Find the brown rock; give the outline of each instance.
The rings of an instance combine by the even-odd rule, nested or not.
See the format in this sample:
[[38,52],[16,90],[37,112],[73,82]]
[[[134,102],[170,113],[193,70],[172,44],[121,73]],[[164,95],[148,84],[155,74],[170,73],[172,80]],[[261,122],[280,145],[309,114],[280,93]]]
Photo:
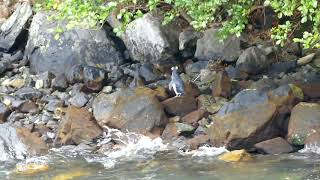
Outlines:
[[313,133],[320,132],[320,104],[314,103],[307,103],[301,102],[292,109],[291,115],[288,127],[288,140],[291,144],[298,145],[304,145],[306,139],[309,135]]
[[168,99],[169,96],[168,95],[166,92],[166,89],[163,87],[160,86],[158,87],[155,89],[154,88],[155,96],[160,100],[158,101],[163,101],[167,99]]
[[219,72],[213,86],[212,93],[214,97],[222,97],[229,98],[231,95],[231,81],[228,75],[225,71],[221,71],[223,72]]
[[97,124],[91,113],[86,109],[84,108],[69,107],[66,109],[66,113],[59,125],[57,136],[55,143],[64,144],[75,144],[86,143],[91,141],[95,138],[96,138],[102,134],[102,130],[101,129]]
[[44,141],[35,133],[31,133],[29,129],[23,128],[17,128],[16,130],[17,134],[22,142],[27,146],[28,152],[32,155],[46,154],[48,152],[48,148]]
[[187,142],[191,147],[191,149],[196,150],[194,149],[198,149],[201,145],[206,144],[209,140],[209,136],[207,135],[200,135],[198,136],[191,138],[193,139],[188,139]]
[[293,149],[291,145],[284,139],[280,137],[279,137],[272,139],[261,142],[254,145],[255,148],[260,152],[268,154],[278,154],[289,153],[293,151]]
[[10,16],[10,12],[9,8],[4,5],[1,5],[0,3],[0,19],[3,19],[1,18],[6,19]]
[[170,139],[176,137],[177,137],[181,134],[180,133],[174,123],[168,123],[165,128],[163,132],[161,137],[164,139]]
[[162,102],[163,105],[166,112],[171,115],[182,116],[184,116],[189,113],[197,109],[197,103],[195,98],[190,96],[183,96],[179,97],[174,97],[166,100]]
[[186,96],[198,97],[200,94],[201,93],[199,89],[195,83],[191,82],[186,82],[185,84],[184,82],[185,88],[185,92]]
[[27,101],[23,103],[19,106],[19,111],[25,113],[35,113],[39,111],[38,106],[32,101]]
[[301,88],[305,96],[311,98],[320,98],[320,83],[297,83],[296,85]]
[[163,127],[167,124],[168,120],[164,112],[163,107],[155,96],[155,91],[145,87],[133,89],[122,89],[111,94],[106,94],[102,93],[97,97],[95,99],[93,103],[93,112],[96,119],[100,126],[104,126],[104,125],[126,131],[144,133],[150,131],[156,127]]
[[190,113],[183,117],[182,117],[181,121],[184,122],[191,124],[195,124],[196,123],[205,116],[206,112],[205,110],[201,109],[194,111]]
[[245,109],[229,113],[223,116],[216,116],[214,119],[214,124],[209,128],[208,132],[211,141],[214,145],[219,146],[227,145],[227,148],[232,150],[236,149],[249,148],[253,145],[264,140],[268,139],[276,134],[277,129],[273,128],[272,125],[269,129],[263,130],[269,133],[263,133],[262,128],[265,127],[269,123],[276,111],[276,106],[272,104],[261,104],[256,106],[249,109]]
[[4,123],[7,119],[8,115],[9,117],[10,111],[9,109],[4,103],[0,102],[0,123]]

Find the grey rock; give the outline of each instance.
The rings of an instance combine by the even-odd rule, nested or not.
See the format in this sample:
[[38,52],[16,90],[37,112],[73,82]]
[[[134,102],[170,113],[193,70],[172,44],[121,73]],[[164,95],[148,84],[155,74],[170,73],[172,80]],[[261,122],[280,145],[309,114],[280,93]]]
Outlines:
[[269,66],[272,62],[267,57],[265,53],[260,49],[256,47],[251,47],[247,49],[242,53],[237,61],[236,66],[239,70],[245,72],[249,74],[256,74],[260,73],[264,70],[269,67]]
[[78,93],[74,96],[71,99],[70,97],[70,101],[71,105],[73,105],[77,107],[81,107],[85,106],[85,105],[89,100],[88,94],[87,96],[85,93],[80,92]]
[[41,92],[33,88],[29,87],[24,87],[15,92],[15,95],[20,98],[24,100],[33,100],[41,98],[42,94]]
[[192,76],[192,75],[200,73],[201,70],[206,68],[208,64],[208,61],[197,61],[199,62],[192,63],[187,65],[185,69],[187,75]]
[[18,5],[18,6],[16,10],[5,23],[1,26],[0,41],[0,50],[8,51],[12,49],[14,45],[22,43],[20,40],[25,38],[26,34],[26,29],[28,26],[28,21],[31,16],[32,16],[32,10],[31,6],[28,1]]
[[212,28],[205,31],[203,37],[198,40],[197,43],[197,48],[195,53],[195,57],[200,60],[204,60],[206,61],[214,59],[222,59],[229,62],[233,62],[238,58],[241,53],[240,44],[240,39],[234,36],[232,36],[227,39],[222,43],[219,38],[218,35],[218,29]]
[[29,32],[29,37],[25,52],[25,57],[30,60],[30,64],[32,72],[37,73],[48,71],[50,71],[56,75],[67,74],[74,65],[85,64],[92,66],[104,65],[109,64],[114,64],[118,65],[123,63],[123,59],[121,53],[117,50],[115,45],[111,38],[107,36],[105,31],[103,28],[99,30],[78,29],[68,30],[61,34],[59,41],[54,38],[55,34],[48,31],[57,27],[58,25],[63,26],[64,22],[50,21],[48,19],[49,14],[42,12],[38,12],[33,18]]
[[132,59],[137,61],[144,62],[155,62],[169,59],[176,53],[178,52],[179,40],[179,35],[182,30],[182,26],[183,24],[179,18],[173,22],[168,25],[164,26],[162,24],[163,18],[163,14],[158,11],[154,11],[146,14],[141,18],[135,20],[129,24],[122,38],[127,48]]
[[55,108],[62,107],[63,107],[64,103],[64,102],[60,100],[54,99],[55,100],[50,100],[46,106],[45,107],[46,110],[50,112],[53,112],[57,109]]
[[51,88],[54,90],[58,90],[61,91],[65,90],[68,86],[68,83],[66,77],[64,75],[60,75],[56,77],[52,80],[51,84]]
[[139,71],[139,75],[145,80],[145,82],[149,83],[154,82],[158,80],[160,80],[161,76],[154,71],[156,71],[152,65],[150,64],[144,64],[140,67]]

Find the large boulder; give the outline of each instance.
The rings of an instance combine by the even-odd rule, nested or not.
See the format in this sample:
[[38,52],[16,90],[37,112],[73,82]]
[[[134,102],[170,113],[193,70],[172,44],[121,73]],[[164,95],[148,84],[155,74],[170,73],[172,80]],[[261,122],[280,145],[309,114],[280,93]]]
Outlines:
[[56,34],[49,29],[54,29],[59,27],[63,27],[66,23],[59,21],[52,21],[48,20],[49,13],[38,12],[33,18],[29,31],[29,37],[25,53],[25,57],[30,60],[31,71],[35,73],[41,73],[47,71],[51,71],[56,75],[60,75],[70,71],[70,68],[79,64],[84,64],[96,67],[104,66],[108,64],[119,65],[123,63],[123,59],[121,54],[117,49],[114,43],[103,28],[98,30],[78,29],[67,30],[59,35],[59,39],[55,38]]
[[179,50],[179,36],[182,31],[185,24],[180,18],[176,20],[167,25],[162,25],[163,18],[163,14],[159,11],[154,11],[144,15],[144,16],[135,20],[129,24],[122,38],[127,48],[132,59],[137,61],[144,62],[157,62],[169,59],[173,57]]
[[206,61],[214,59],[222,59],[226,61],[231,62],[235,61],[239,56],[241,53],[240,43],[240,39],[235,36],[232,36],[222,42],[220,42],[220,40],[218,36],[218,29],[214,28],[212,28],[205,31],[203,37],[199,39],[198,38],[196,51],[195,53],[195,57],[200,60],[204,60]]
[[83,108],[79,108],[71,106],[67,108],[66,113],[59,125],[57,137],[55,143],[58,144],[75,144],[77,145],[81,143],[86,143],[90,142],[102,134],[102,130],[98,125],[92,115],[87,109]]
[[294,145],[304,145],[306,140],[311,134],[320,132],[320,104],[314,103],[307,103],[301,102],[293,108],[290,119],[288,127],[288,135],[287,137],[289,142]]
[[0,161],[6,161],[14,159],[23,159],[29,156],[43,154],[47,152],[47,147],[40,137],[37,136],[33,133],[26,129],[17,129],[6,123],[7,124],[1,124],[0,127]]
[[195,98],[191,96],[180,96],[178,97],[174,97],[166,100],[162,102],[163,105],[166,112],[171,115],[176,116],[184,116],[191,112],[196,110],[197,108],[197,102]]
[[250,74],[257,74],[269,67],[269,66],[271,63],[270,59],[268,59],[266,53],[262,50],[257,47],[251,47],[247,49],[242,53],[237,61],[236,66],[240,71]]
[[268,154],[278,154],[289,153],[293,151],[293,147],[284,139],[280,137],[279,137],[272,139],[268,140],[255,144],[255,148],[260,152]]
[[100,126],[107,126],[119,129],[123,131],[140,132],[142,133],[149,132],[155,127],[164,126],[167,122],[167,118],[164,112],[163,108],[161,104],[155,96],[155,92],[150,89],[141,87],[134,90],[130,89],[122,89],[111,94],[106,94],[102,93],[98,95],[95,99],[93,103],[93,112],[96,119]]
[[244,148],[249,149],[255,144],[265,140],[271,139],[277,137],[286,135],[287,120],[286,118],[295,104],[301,100],[301,95],[298,87],[289,85],[285,85],[270,91],[269,92],[256,90],[244,90],[239,93],[228,103],[224,105],[213,119],[213,124],[209,129],[209,134],[211,142],[216,146],[226,145],[230,149],[240,149]]
[[20,41],[26,40],[25,37],[27,37],[28,20],[32,15],[32,10],[31,6],[28,2],[24,2],[21,4],[19,4],[16,10],[5,23],[1,26],[0,33],[0,51],[10,51],[16,45],[22,44],[24,43]]

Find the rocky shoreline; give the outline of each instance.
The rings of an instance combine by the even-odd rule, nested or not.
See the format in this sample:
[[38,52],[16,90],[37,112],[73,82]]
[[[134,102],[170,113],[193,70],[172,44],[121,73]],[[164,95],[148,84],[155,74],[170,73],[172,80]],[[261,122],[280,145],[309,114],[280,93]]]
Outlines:
[[[52,29],[61,26],[65,26],[65,22],[48,21],[49,13],[33,11],[29,1],[15,4],[16,9],[13,15],[0,17],[7,20],[1,25],[0,36],[0,123],[1,161],[12,159],[23,159],[28,156],[46,154],[50,148],[71,145],[90,149],[95,153],[121,146],[121,142],[114,140],[99,146],[109,128],[138,133],[154,138],[160,137],[168,142],[179,142],[179,149],[187,151],[206,145],[218,147],[226,146],[228,150],[244,149],[251,153],[277,154],[294,152],[304,147],[320,145],[320,50],[302,50],[298,44],[293,43],[283,48],[273,46],[272,42],[249,38],[244,34],[240,38],[231,37],[222,44],[217,38],[216,29],[212,28],[202,33],[193,31],[183,19],[178,19],[169,26],[162,26],[159,11],[149,13],[131,23],[129,27],[121,37],[116,37],[110,29],[118,22],[112,16],[102,29],[96,30],[75,29],[62,32],[57,39]],[[186,94],[177,98],[168,88],[172,66],[178,66],[180,75],[185,84]]]

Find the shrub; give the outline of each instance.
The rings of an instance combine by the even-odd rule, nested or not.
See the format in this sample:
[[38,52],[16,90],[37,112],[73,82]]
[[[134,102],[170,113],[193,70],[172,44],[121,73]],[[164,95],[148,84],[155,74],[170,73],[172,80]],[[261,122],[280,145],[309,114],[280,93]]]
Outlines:
[[[122,21],[122,25],[113,30],[119,35],[124,31],[126,26],[133,20],[142,16],[143,14],[156,8],[161,8],[165,13],[163,24],[170,23],[176,16],[182,16],[189,20],[190,24],[197,30],[204,30],[213,24],[221,25],[220,34],[222,40],[233,34],[239,36],[245,29],[253,12],[257,9],[269,6],[273,9],[280,23],[274,26],[271,30],[271,38],[274,39],[275,43],[282,46],[290,40],[302,43],[305,48],[320,48],[320,6],[317,0],[299,0],[295,1],[287,0],[263,0],[259,1],[249,0],[239,0],[235,1],[221,0],[107,0],[45,0],[35,6],[47,10],[53,10],[57,13],[51,18],[68,20],[68,24],[67,28],[73,28],[77,26],[88,28],[95,28],[103,25],[110,14],[114,13],[118,19]],[[309,25],[311,28],[296,37],[293,37],[295,31],[300,31],[303,27]]]

